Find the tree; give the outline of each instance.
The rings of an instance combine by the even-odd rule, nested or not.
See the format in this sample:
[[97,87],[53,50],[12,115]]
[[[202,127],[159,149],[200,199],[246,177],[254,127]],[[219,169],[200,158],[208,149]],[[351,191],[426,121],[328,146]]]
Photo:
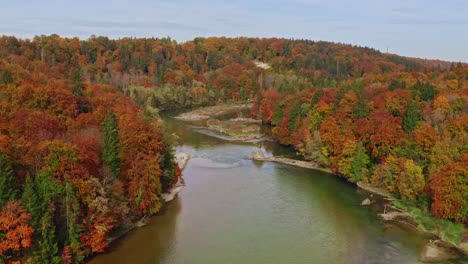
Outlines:
[[46,263],[57,264],[61,263],[60,257],[58,255],[58,246],[57,239],[55,234],[56,230],[56,227],[53,221],[52,216],[51,210],[46,210],[40,221],[39,238],[37,242],[37,248],[34,252],[34,260],[38,263]]
[[433,194],[434,201],[432,205],[432,213],[439,218],[450,219],[454,220],[460,223],[467,223],[468,219],[468,200],[466,196],[468,192],[468,174],[466,169],[468,165],[468,155],[464,154],[458,161],[448,164],[433,176],[430,183],[430,187]]
[[370,158],[366,153],[365,149],[361,142],[357,142],[353,140],[349,140],[345,142],[342,154],[340,156],[338,162],[338,167],[340,172],[350,179],[350,181],[355,182],[359,181],[363,179],[367,179],[368,175],[368,171],[367,167],[370,162]]
[[30,247],[32,243],[31,238],[34,229],[27,223],[30,218],[30,214],[25,210],[24,210],[19,201],[10,201],[4,206],[2,208],[0,212],[0,260],[4,260],[13,255],[15,255],[22,250]]
[[408,133],[412,131],[416,128],[417,123],[420,119],[419,110],[417,106],[412,102],[411,101],[408,105],[407,109],[404,116],[403,117],[403,129]]
[[26,180],[22,197],[22,202],[24,206],[31,214],[31,223],[35,230],[33,245],[33,251],[34,261],[38,263],[51,263],[56,264],[60,263],[60,259],[58,256],[58,242],[56,236],[56,227],[53,221],[53,217],[55,209],[52,203],[52,199],[58,194],[60,188],[59,187],[53,178],[52,171],[48,170],[42,170],[34,181],[28,176]]
[[16,180],[11,166],[7,160],[5,154],[0,150],[0,208],[8,202],[16,198],[17,194]]
[[0,84],[8,84],[13,82],[13,78],[11,72],[8,70],[3,71],[0,75]]
[[414,202],[421,193],[425,185],[424,175],[422,173],[422,168],[416,164],[413,160],[404,158],[396,158],[393,156],[389,156],[384,162],[376,166],[371,182],[379,186],[385,187],[396,196],[404,200]]
[[106,117],[102,124],[103,142],[103,160],[104,164],[110,168],[112,173],[114,177],[118,177],[120,174],[121,159],[120,154],[120,135],[117,120],[114,112],[110,112]]
[[81,71],[81,67],[76,63],[73,68],[72,72],[71,73],[72,93],[76,96],[83,96],[83,92],[85,85],[84,87],[83,81],[83,77]]

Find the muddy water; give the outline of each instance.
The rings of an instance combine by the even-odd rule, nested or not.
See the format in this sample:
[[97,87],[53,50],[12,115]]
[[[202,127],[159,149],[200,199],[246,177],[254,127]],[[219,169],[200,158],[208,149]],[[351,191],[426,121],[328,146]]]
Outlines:
[[360,203],[367,195],[357,190],[355,186],[326,173],[279,164],[256,162],[244,159],[255,147],[260,146],[269,154],[286,154],[291,151],[271,142],[241,143],[231,142],[215,137],[184,122],[168,118],[166,122],[171,130],[179,135],[179,150],[189,153],[192,157],[183,173],[187,187],[156,216],[151,219],[148,225],[133,231],[111,246],[109,251],[94,258],[89,262],[94,264],[109,263],[162,263],[179,264],[192,263],[196,264],[225,263],[373,263],[418,263],[418,255],[426,239],[393,225],[381,222],[376,216],[375,208],[361,207]]

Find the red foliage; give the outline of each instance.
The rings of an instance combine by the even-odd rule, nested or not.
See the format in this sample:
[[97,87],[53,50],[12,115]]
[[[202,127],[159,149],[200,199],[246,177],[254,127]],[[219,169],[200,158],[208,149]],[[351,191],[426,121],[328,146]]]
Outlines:
[[0,215],[0,256],[4,255],[5,251],[19,251],[26,248],[30,247],[32,243],[31,239],[34,229],[27,224],[30,219],[30,214],[26,210],[22,208],[21,204],[17,201],[11,201],[4,206],[1,210]]
[[449,164],[432,176],[430,185],[433,195],[434,201],[432,205],[432,212],[435,216],[446,219],[452,219],[458,222],[466,224],[468,220],[468,202],[467,198],[468,190],[468,174],[466,168],[468,168],[468,154],[464,153],[457,162]]

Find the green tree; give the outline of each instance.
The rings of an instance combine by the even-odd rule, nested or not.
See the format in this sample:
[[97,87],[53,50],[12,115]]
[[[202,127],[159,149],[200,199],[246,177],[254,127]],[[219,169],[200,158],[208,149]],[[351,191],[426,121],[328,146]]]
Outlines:
[[83,78],[81,70],[81,67],[76,63],[73,68],[70,76],[72,85],[72,91],[75,96],[83,96],[83,92],[84,88]]
[[50,210],[46,210],[44,214],[40,219],[40,223],[39,236],[40,237],[37,245],[37,249],[33,252],[34,258],[35,263],[46,263],[57,264],[62,263],[61,259],[58,255],[58,245],[56,235],[56,227],[54,223],[52,218],[52,214]]
[[33,238],[33,250],[34,262],[39,263],[61,263],[61,259],[58,255],[58,241],[56,237],[56,227],[53,221],[53,214],[54,210],[52,201],[54,196],[60,192],[60,187],[55,180],[51,170],[45,169],[40,172],[34,180],[27,176],[22,197],[22,203],[24,207],[31,215],[31,223],[35,231]]
[[3,71],[0,75],[0,84],[8,84],[13,82],[13,78],[11,72],[8,70]]
[[408,105],[406,112],[403,118],[403,129],[408,133],[412,131],[416,128],[417,123],[420,119],[419,110],[417,106],[412,102],[411,101]]
[[120,174],[121,157],[120,154],[120,136],[117,119],[114,112],[110,112],[105,119],[102,124],[103,142],[103,161],[105,165],[109,167],[114,177],[118,177]]
[[16,186],[16,182],[14,174],[10,164],[7,160],[4,153],[0,151],[0,209],[4,205],[9,201],[14,200],[17,195]]
[[272,119],[272,123],[273,125],[277,125],[282,121],[283,117],[283,106],[282,104],[278,104],[273,115]]

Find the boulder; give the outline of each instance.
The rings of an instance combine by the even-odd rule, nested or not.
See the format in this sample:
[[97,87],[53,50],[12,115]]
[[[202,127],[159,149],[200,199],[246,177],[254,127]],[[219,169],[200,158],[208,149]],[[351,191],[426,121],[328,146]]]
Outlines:
[[435,241],[430,241],[426,244],[422,250],[421,255],[421,261],[426,262],[438,262],[455,258],[459,257],[460,253],[451,248],[445,246],[437,240]]
[[252,151],[252,157],[254,160],[257,159],[263,159],[265,157],[263,151],[260,149],[256,149]]
[[371,204],[371,200],[369,198],[367,198],[365,199],[361,202],[362,207],[363,206],[367,206]]

